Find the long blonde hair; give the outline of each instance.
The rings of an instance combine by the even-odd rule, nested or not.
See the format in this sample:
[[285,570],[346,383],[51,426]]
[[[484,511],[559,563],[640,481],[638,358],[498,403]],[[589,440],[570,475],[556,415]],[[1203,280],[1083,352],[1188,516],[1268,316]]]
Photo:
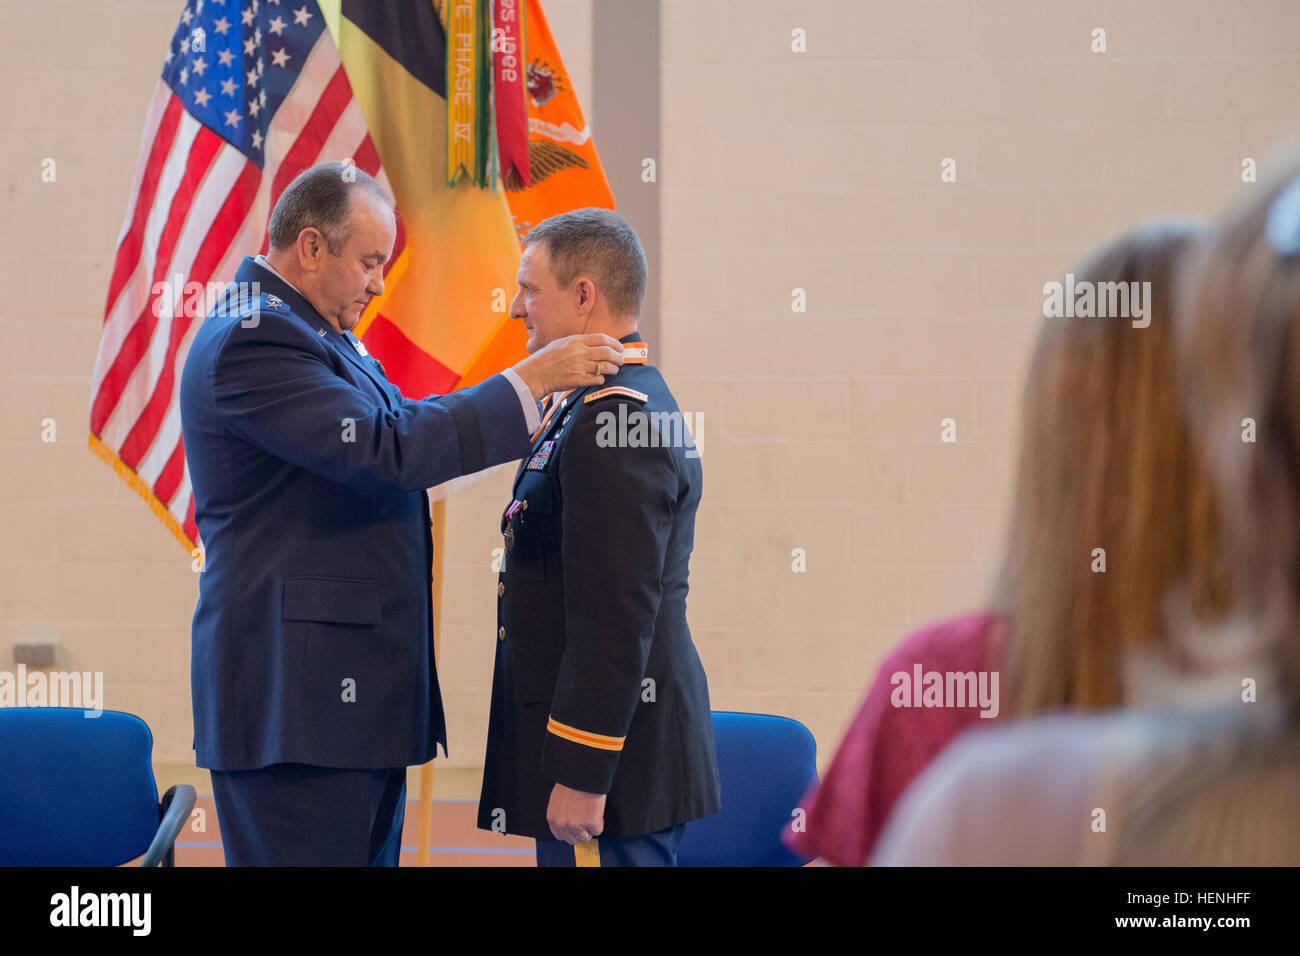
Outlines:
[[1044,319],[1026,382],[1015,494],[1003,560],[993,594],[992,607],[1003,614],[1009,631],[1002,662],[1010,695],[1004,713],[1024,715],[1062,707],[1105,708],[1119,705],[1122,695],[1121,656],[1126,648],[1163,642],[1167,632],[1163,607],[1172,588],[1184,588],[1194,614],[1212,616],[1227,609],[1229,598],[1224,577],[1215,567],[1214,505],[1204,473],[1181,421],[1172,336],[1174,287],[1179,264],[1202,240],[1207,228],[1184,220],[1144,224],[1103,246],[1074,269],[1076,283],[1150,283],[1145,328],[1124,317]]
[[1252,185],[1225,216],[1201,255],[1187,290],[1188,325],[1179,335],[1180,356],[1187,370],[1186,407],[1223,504],[1223,552],[1255,635],[1277,668],[1293,716],[1300,716],[1300,516],[1300,160],[1300,143],[1295,143],[1269,165],[1281,171],[1272,181]]

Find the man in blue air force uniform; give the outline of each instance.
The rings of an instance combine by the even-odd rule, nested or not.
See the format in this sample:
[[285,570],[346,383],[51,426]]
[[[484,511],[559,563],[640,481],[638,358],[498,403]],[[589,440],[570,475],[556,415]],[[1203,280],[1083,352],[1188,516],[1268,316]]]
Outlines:
[[614,384],[562,390],[550,396],[502,519],[505,552],[498,584],[498,631],[489,731],[478,827],[535,837],[539,865],[674,865],[685,823],[718,811],[720,795],[706,677],[686,622],[687,576],[703,476],[699,456],[678,407],[635,327],[647,279],[644,254],[634,231],[612,210],[585,209],[547,219],[527,233],[511,315],[528,326],[530,352],[565,334],[600,331],[621,337],[625,362]]
[[244,260],[232,289],[202,324],[189,351],[181,382],[182,427],[204,560],[192,630],[192,686],[197,764],[210,769],[227,864],[397,865],[404,812],[406,767],[430,760],[447,737],[433,656],[430,522],[426,487],[524,455],[540,419],[535,400],[555,388],[601,383],[620,363],[621,345],[605,335],[567,339],[470,389],[417,401],[404,398],[351,332],[370,298],[383,292],[383,268],[396,240],[393,203],[379,184],[356,167],[326,162],[301,173],[282,193],[270,218],[270,254]]

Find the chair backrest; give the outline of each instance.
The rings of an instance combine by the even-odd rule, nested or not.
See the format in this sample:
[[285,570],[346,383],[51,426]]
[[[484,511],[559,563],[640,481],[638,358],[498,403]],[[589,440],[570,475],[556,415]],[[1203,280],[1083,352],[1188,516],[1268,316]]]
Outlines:
[[801,866],[809,860],[786,850],[779,837],[809,785],[817,779],[815,741],[809,730],[796,720],[768,715],[715,711],[712,718],[722,789],[722,809],[714,815],[688,824],[678,854],[679,866]]
[[142,855],[148,848],[159,824],[158,793],[151,763],[152,736],[146,724],[134,715],[110,710],[99,713],[71,708],[34,707],[30,708],[0,708],[0,865],[51,866],[116,866]]

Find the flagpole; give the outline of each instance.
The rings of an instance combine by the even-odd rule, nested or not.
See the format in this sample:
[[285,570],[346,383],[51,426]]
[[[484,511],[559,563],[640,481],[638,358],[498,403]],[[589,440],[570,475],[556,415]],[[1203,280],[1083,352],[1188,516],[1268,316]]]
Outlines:
[[[433,554],[432,569],[434,648],[435,665],[436,667],[442,629],[441,622],[446,499],[441,497],[432,504],[432,526]],[[429,865],[433,816],[434,762],[430,761],[420,768],[420,795],[418,809],[417,866],[424,867]]]

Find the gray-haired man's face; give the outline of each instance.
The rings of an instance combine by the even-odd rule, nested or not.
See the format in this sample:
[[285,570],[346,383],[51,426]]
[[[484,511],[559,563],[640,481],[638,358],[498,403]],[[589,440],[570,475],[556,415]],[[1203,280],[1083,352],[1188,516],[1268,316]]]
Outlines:
[[346,229],[347,239],[338,255],[331,254],[321,241],[304,267],[308,275],[304,292],[321,315],[342,331],[348,331],[356,326],[370,299],[384,292],[383,266],[391,256],[396,236],[395,216],[391,207],[368,189],[355,189],[351,196],[351,214]]

